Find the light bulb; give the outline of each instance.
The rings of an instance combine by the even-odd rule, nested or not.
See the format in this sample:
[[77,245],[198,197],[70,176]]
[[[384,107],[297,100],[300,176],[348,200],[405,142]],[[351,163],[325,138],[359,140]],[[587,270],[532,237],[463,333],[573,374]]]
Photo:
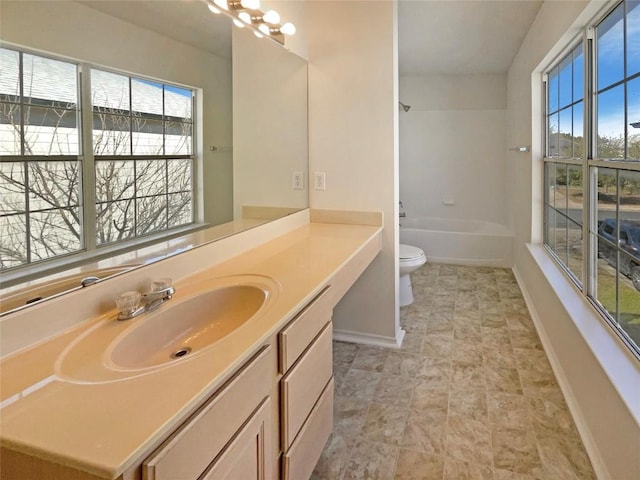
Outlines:
[[260,24],[258,28],[260,32],[267,36],[271,35],[270,34],[270,27],[267,25],[263,23],[261,24]]
[[270,10],[264,14],[262,18],[264,22],[272,24],[278,24],[280,21],[280,15],[274,10]]
[[208,7],[211,12],[215,14],[219,14],[222,12],[212,4],[208,4]]
[[244,27],[244,23],[239,20],[235,18],[233,20],[234,26],[235,24],[238,28],[242,28]]
[[228,10],[228,5],[227,0],[214,0],[214,3],[219,7],[224,10]]
[[259,32],[254,30],[253,33],[257,38],[264,38],[264,35],[263,34]]
[[238,13],[238,18],[245,23],[250,25],[251,23],[251,15],[247,12],[243,12],[245,11]]
[[241,0],[240,3],[243,8],[247,9],[256,10],[260,8],[260,0]]
[[280,27],[281,34],[282,33],[286,35],[294,35],[296,32],[296,28],[294,24],[289,22],[288,22],[284,24]]

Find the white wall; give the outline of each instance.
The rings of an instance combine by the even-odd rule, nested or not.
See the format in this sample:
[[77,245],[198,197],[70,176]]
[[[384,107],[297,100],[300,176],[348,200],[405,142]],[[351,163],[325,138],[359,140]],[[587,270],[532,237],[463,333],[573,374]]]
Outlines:
[[398,322],[397,288],[398,270],[396,251],[398,242],[397,211],[398,194],[397,189],[398,162],[397,131],[397,59],[396,4],[391,1],[320,1],[307,3],[309,79],[310,172],[326,172],[326,191],[310,191],[311,208],[363,210],[378,210],[384,212],[383,250],[334,311],[334,331],[340,333],[356,332],[360,340],[394,344],[402,335]]
[[400,197],[407,217],[434,217],[482,220],[507,225],[506,196],[506,74],[485,75],[454,75],[404,76],[400,78],[400,101],[412,107],[408,112],[400,111]]
[[2,1],[0,32],[3,41],[24,47],[130,73],[203,89],[203,138],[199,140],[199,155],[204,159],[200,185],[206,193],[204,200],[204,220],[216,224],[232,220],[232,177],[231,152],[209,152],[209,145],[231,145],[231,66],[230,61],[102,13],[75,2],[60,0],[55,2],[39,1]]
[[[308,187],[307,66],[304,60],[271,41],[256,38],[248,29],[233,28],[233,156],[233,174],[234,218],[242,218],[242,206],[258,206],[308,208]],[[300,172],[304,179],[304,189],[292,189],[292,172]]]
[[517,230],[515,271],[532,311],[533,317],[573,415],[600,479],[624,480],[638,478],[640,470],[640,365],[605,325],[595,311],[569,283],[539,246],[541,230],[542,174],[541,96],[540,73],[579,31],[586,21],[598,11],[604,2],[571,1],[567,2],[547,1],[543,5],[509,70],[507,84],[507,145],[533,145],[531,154],[509,153],[507,172],[509,214]]

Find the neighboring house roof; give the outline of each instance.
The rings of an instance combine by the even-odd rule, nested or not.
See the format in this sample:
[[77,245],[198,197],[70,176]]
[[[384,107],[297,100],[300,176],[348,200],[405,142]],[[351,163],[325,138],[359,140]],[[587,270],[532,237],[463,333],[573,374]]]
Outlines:
[[[24,53],[23,58],[23,95],[27,98],[52,101],[74,105],[77,103],[77,77],[75,64],[32,55]],[[104,107],[127,111],[129,110],[129,76],[117,74],[95,68],[91,70],[92,92],[92,100],[94,107]],[[131,78],[132,111],[157,115],[163,115],[162,84],[137,78]],[[19,70],[19,56],[17,51],[1,48],[0,53],[0,98],[5,96],[16,97],[20,96]],[[185,88],[166,86],[164,90],[164,114],[179,119],[192,119],[192,102],[191,91]]]

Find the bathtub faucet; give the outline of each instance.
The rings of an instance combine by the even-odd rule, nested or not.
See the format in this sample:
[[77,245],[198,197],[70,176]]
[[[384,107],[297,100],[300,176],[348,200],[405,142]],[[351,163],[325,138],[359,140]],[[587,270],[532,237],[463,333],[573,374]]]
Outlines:
[[401,218],[405,218],[406,216],[406,212],[405,214],[403,204],[400,200],[399,205],[399,211],[400,209],[399,216]]

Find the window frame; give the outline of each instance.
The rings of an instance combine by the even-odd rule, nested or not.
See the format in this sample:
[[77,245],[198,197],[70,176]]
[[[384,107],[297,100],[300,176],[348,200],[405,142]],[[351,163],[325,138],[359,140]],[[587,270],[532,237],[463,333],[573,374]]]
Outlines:
[[[597,27],[622,4],[625,26],[627,21],[626,0],[618,0],[609,5],[593,19],[583,31],[568,44],[559,55],[555,57],[543,71],[543,179],[543,236],[542,245],[547,252],[580,292],[629,349],[637,360],[640,360],[640,347],[618,323],[597,298],[598,227],[597,174],[601,167],[616,171],[616,179],[625,171],[640,172],[640,159],[629,159],[626,154],[628,150],[627,83],[640,77],[640,71],[627,77],[627,62],[624,62],[623,79],[598,89],[597,78],[598,57],[597,52]],[[583,158],[569,157],[549,156],[549,90],[548,73],[560,65],[567,55],[572,53],[581,42],[583,54],[583,98],[584,102],[583,117],[583,148],[584,154]],[[549,184],[548,173],[549,165],[582,165],[582,187],[583,191],[582,208],[582,227],[583,257],[582,278],[578,278],[562,260],[548,243],[549,225],[547,210],[550,204],[548,200]],[[615,88],[620,85],[624,85],[624,149],[625,155],[623,159],[604,159],[597,156],[598,94]],[[620,274],[619,261],[615,269],[616,289],[616,312],[619,311],[618,283]],[[619,180],[616,180],[616,219],[620,209]],[[626,27],[623,39],[623,59],[627,58]],[[620,258],[620,245],[613,245],[617,250],[617,258]],[[620,225],[616,225],[615,234],[619,239]],[[558,104],[558,111],[562,108]]]
[[[201,95],[198,88],[136,74],[77,60],[47,52],[37,51],[17,45],[4,43],[2,49],[18,52],[21,58],[25,54],[72,64],[76,68],[78,151],[78,155],[25,155],[23,146],[19,155],[0,155],[0,163],[11,162],[27,163],[39,160],[53,161],[71,158],[79,163],[80,174],[80,185],[78,194],[80,215],[80,245],[79,249],[66,253],[2,269],[3,283],[7,285],[30,278],[34,275],[79,264],[89,259],[119,253],[150,244],[163,239],[170,239],[201,227],[199,209],[198,169],[202,159],[196,147],[201,125],[197,113]],[[125,159],[138,160],[160,160],[166,162],[173,159],[190,160],[191,183],[190,200],[190,222],[140,235],[135,234],[126,239],[97,245],[96,192],[95,162],[97,157],[93,150],[93,105],[91,99],[91,73],[94,69],[118,74],[133,79],[191,91],[191,137],[189,154],[137,155],[129,155]],[[103,159],[125,160],[120,156],[104,156]],[[22,88],[18,102],[23,103]],[[22,69],[20,67],[20,80],[22,85]],[[163,118],[163,133],[165,121]]]

